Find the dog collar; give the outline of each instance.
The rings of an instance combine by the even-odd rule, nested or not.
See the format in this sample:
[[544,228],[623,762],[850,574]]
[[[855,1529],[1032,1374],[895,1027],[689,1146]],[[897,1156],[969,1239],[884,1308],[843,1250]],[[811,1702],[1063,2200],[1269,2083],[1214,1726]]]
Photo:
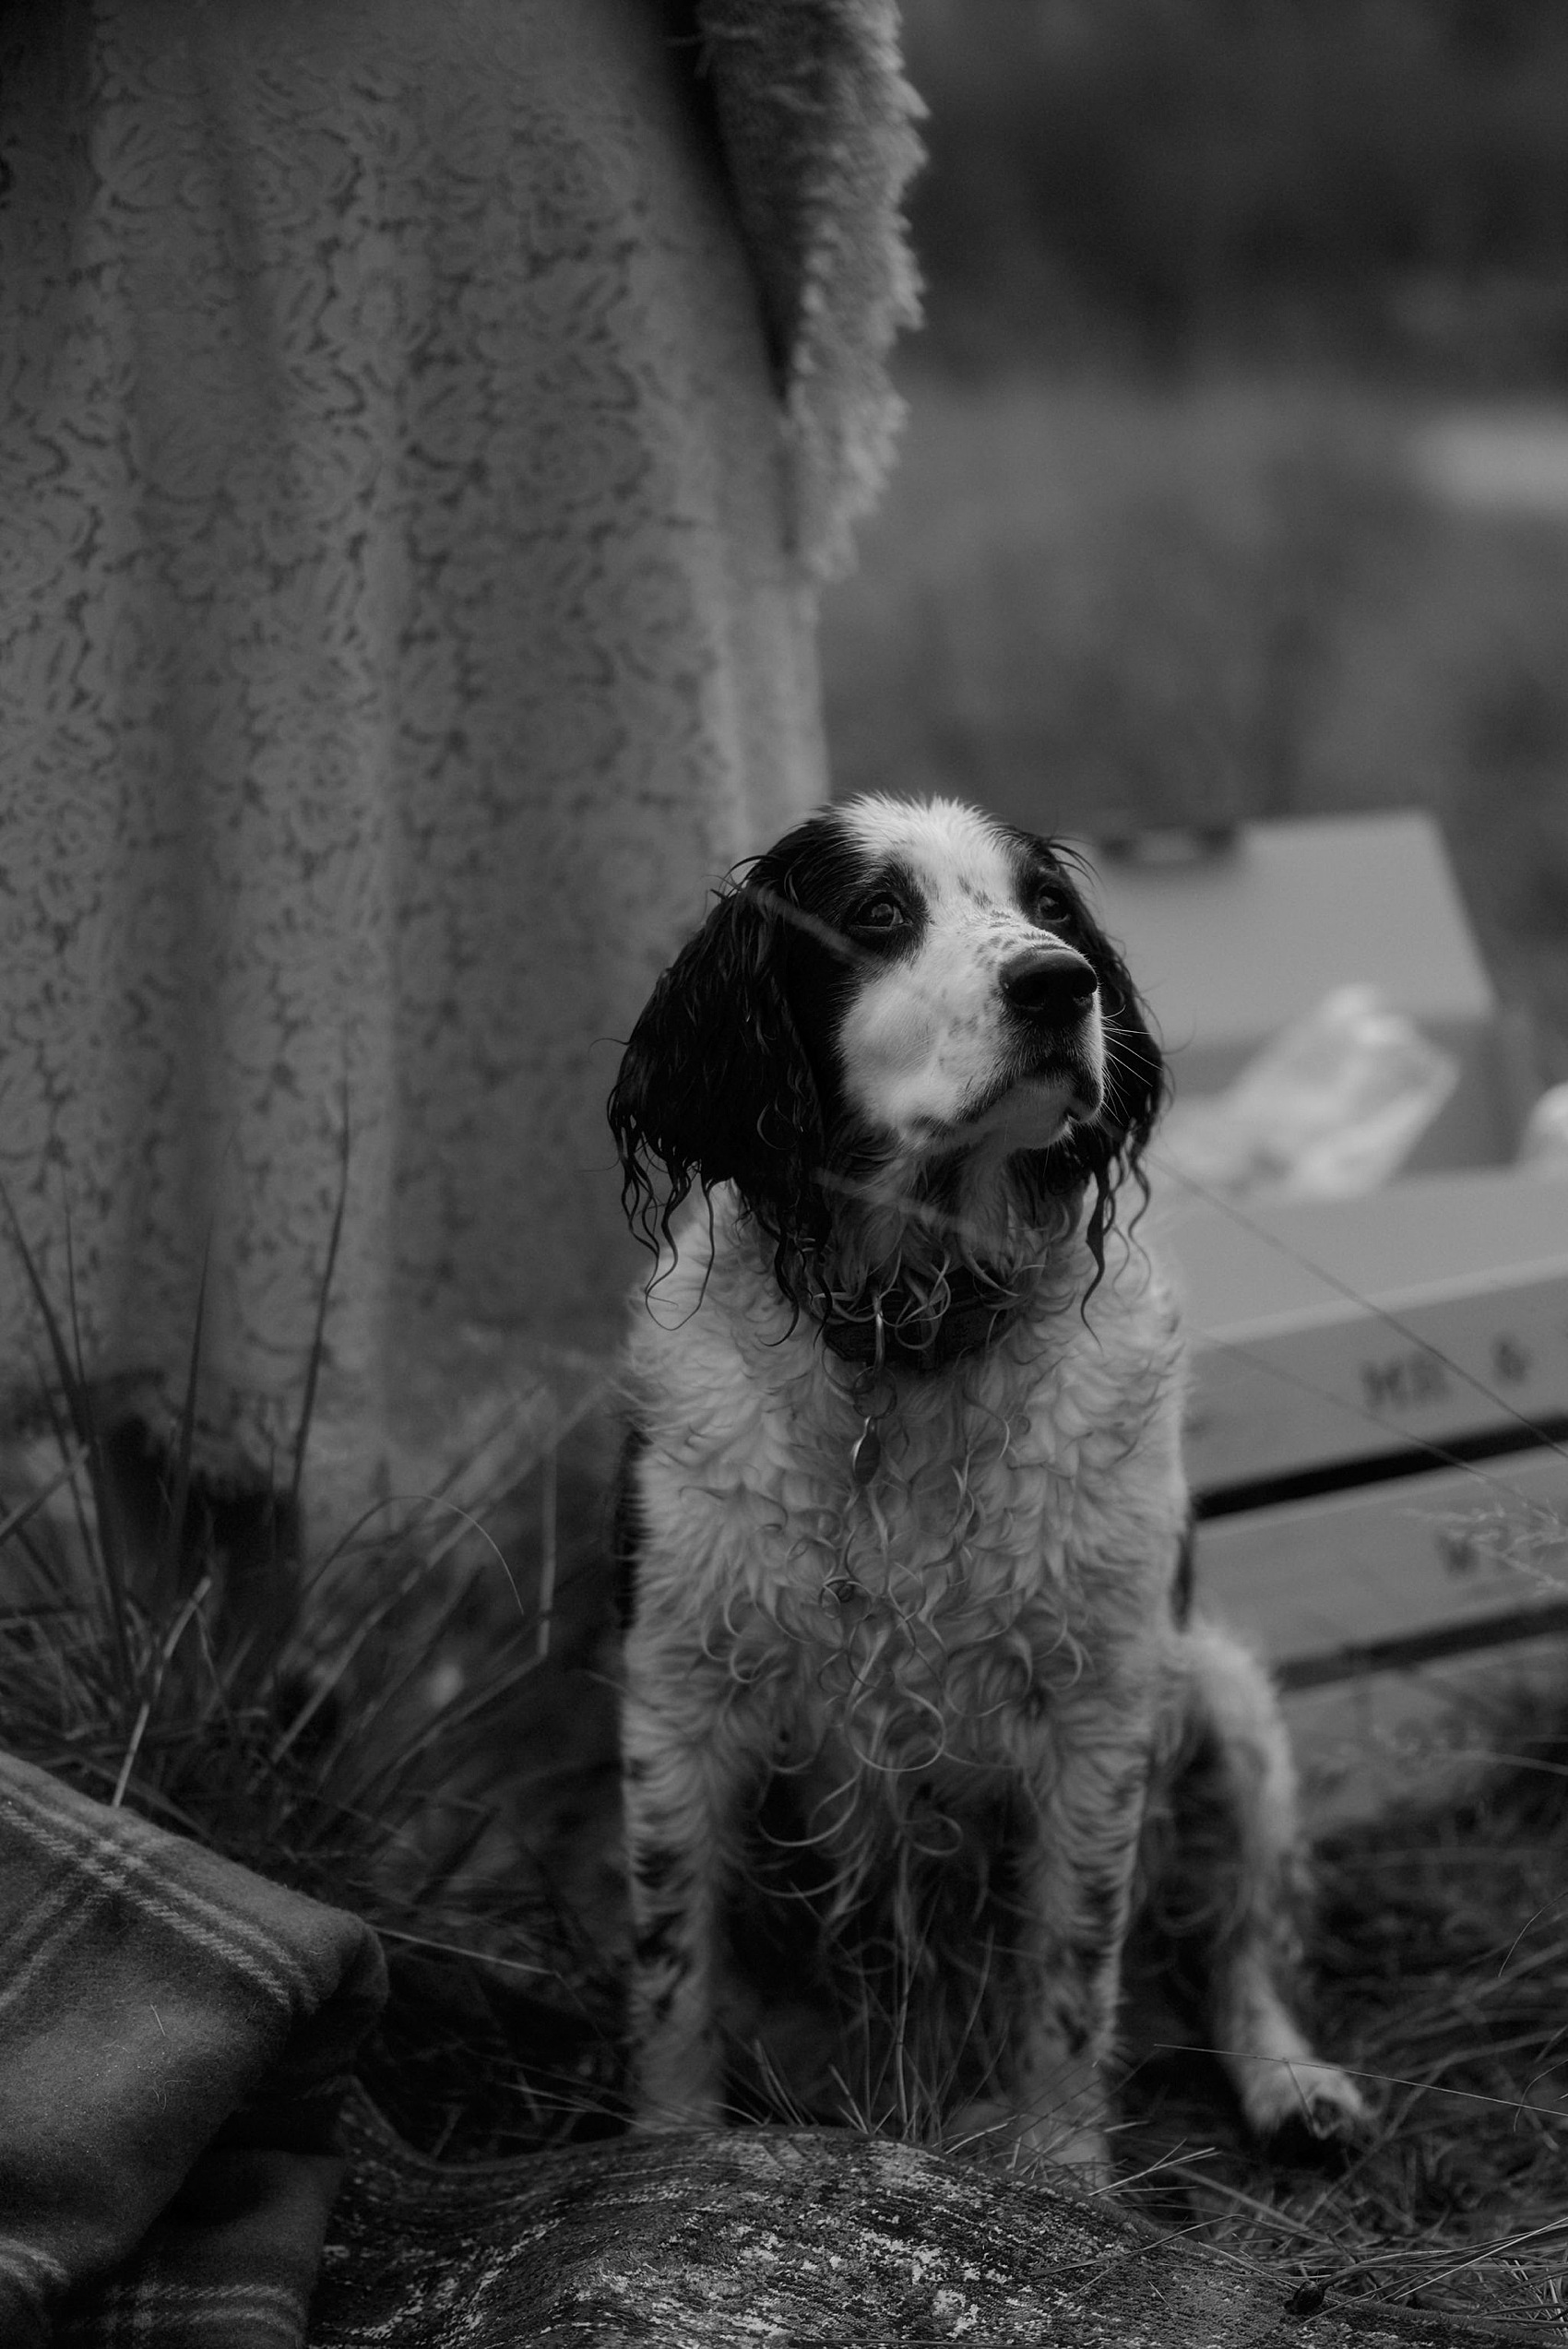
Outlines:
[[841,1359],[860,1367],[901,1369],[931,1373],[994,1343],[1018,1318],[1023,1299],[982,1275],[960,1266],[947,1275],[948,1303],[936,1319],[898,1283],[876,1294],[865,1310],[849,1311],[830,1302],[819,1318],[824,1344]]

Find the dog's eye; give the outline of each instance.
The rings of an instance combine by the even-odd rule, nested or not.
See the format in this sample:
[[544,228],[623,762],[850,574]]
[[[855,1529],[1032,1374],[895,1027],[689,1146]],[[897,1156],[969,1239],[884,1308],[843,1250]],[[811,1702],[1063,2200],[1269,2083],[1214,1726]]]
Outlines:
[[1061,885],[1044,873],[1030,876],[1024,887],[1023,896],[1024,910],[1034,923],[1040,926],[1059,925],[1067,916],[1069,909],[1065,894]]
[[905,925],[909,918],[904,908],[896,897],[885,892],[874,895],[856,907],[850,918],[850,928],[860,930],[888,933]]

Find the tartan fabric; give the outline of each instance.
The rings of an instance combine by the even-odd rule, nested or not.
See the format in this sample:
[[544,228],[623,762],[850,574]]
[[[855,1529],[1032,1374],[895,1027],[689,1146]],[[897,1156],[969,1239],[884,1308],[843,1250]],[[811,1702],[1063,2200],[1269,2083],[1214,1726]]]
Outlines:
[[129,1813],[94,1803],[26,1763],[0,1754],[0,2343],[16,2349],[58,2341],[83,2349],[175,2342],[189,2349],[301,2349],[328,2211],[342,2172],[335,2130],[350,2062],[385,1997],[385,1966],[376,1939],[361,1921],[267,1881]]

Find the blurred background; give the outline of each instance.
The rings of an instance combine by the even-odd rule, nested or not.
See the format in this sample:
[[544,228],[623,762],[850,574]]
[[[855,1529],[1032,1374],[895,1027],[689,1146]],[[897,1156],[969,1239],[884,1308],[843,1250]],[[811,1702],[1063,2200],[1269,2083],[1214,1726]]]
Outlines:
[[1026,813],[1043,829],[1089,832],[1332,811],[1426,806],[1439,819],[1488,962],[1504,995],[1532,1011],[1538,1084],[1568,1077],[1568,16],[1556,0],[904,0],[909,73],[932,110],[913,226],[927,282],[927,327],[906,346],[901,382],[911,409],[900,466],[851,577],[829,594],[824,651],[837,789],[951,790]]

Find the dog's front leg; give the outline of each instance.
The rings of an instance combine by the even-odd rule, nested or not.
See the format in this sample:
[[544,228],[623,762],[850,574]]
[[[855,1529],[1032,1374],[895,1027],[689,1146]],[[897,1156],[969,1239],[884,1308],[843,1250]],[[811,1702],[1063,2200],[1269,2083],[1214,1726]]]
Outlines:
[[720,1758],[720,1706],[704,1691],[700,1674],[679,1676],[655,1698],[640,1686],[634,1667],[623,1714],[623,1791],[634,1944],[630,2023],[634,2069],[636,2126],[651,2129],[717,2125],[722,2118],[723,2054],[717,2019],[720,1906],[731,1867],[738,1788]]
[[1107,1701],[1059,1701],[1047,1760],[1034,1776],[1029,1839],[1019,1858],[1016,1947],[1019,1983],[1010,2062],[998,2096],[961,2116],[954,2136],[991,2137],[1017,2150],[1073,2168],[1093,2183],[1109,2178],[1106,2069],[1112,2049],[1134,1877],[1148,1777],[1148,1739],[1114,1722]]

